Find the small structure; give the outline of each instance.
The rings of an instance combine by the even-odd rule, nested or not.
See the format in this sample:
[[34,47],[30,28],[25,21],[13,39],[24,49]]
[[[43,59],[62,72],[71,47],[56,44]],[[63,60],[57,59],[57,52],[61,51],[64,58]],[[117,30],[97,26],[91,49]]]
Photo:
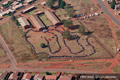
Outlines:
[[43,6],[45,6],[46,2],[45,1],[40,4]]
[[31,15],[29,18],[33,24],[34,24],[37,29],[42,30],[46,27],[44,25],[38,17],[37,15]]
[[56,80],[57,78],[57,76],[55,75],[46,75],[45,78],[47,80]]
[[63,76],[59,76],[61,77],[57,80],[72,80],[72,76],[71,75],[65,76],[67,75]]
[[54,15],[56,14],[53,14],[50,10],[46,10],[45,13],[45,14],[50,21],[51,21],[53,25],[57,25],[56,26],[60,24],[60,20]]
[[24,6],[20,3],[20,4],[13,6],[12,9],[15,10]]
[[44,75],[40,74],[36,74],[34,77],[34,80],[44,80]]
[[18,73],[20,72],[16,71],[14,72],[9,76],[8,80],[17,80],[18,78]]
[[9,74],[7,73],[9,72],[5,71],[4,72],[0,74],[0,80],[4,80],[8,79]]
[[26,73],[25,75],[24,73],[22,80],[30,80],[30,79],[32,75],[30,73]]
[[25,29],[29,27],[30,25],[26,18],[25,17],[22,17],[18,18],[18,21],[21,25],[23,29]]
[[31,10],[35,9],[35,6],[32,6],[28,8],[24,10],[23,9],[23,13],[29,12]]

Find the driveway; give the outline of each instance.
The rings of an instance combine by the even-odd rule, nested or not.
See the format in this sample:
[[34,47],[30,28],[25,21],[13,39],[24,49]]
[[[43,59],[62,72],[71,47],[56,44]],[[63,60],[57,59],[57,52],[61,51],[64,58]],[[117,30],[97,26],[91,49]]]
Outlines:
[[110,13],[102,1],[103,0],[97,0],[97,1],[106,14],[119,26],[120,26],[120,21],[114,16]]

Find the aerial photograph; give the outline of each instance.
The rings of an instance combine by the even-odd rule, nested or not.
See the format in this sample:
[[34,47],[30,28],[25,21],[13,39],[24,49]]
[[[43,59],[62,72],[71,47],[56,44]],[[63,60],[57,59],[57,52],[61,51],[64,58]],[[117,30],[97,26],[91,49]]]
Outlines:
[[120,80],[120,0],[0,0],[0,80]]

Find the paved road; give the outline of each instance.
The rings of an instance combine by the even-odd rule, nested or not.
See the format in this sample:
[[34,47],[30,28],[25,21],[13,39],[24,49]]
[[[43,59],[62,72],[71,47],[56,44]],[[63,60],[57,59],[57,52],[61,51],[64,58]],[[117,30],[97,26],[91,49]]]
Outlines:
[[12,55],[12,54],[9,49],[6,45],[6,44],[1,36],[0,37],[0,43],[1,43],[3,47],[6,52],[6,54],[7,54],[9,58],[12,63],[12,68],[15,69],[16,69],[16,62],[13,56]]
[[[72,70],[59,69],[0,69],[0,71],[12,71],[10,70],[15,71],[25,71],[26,70],[30,72],[35,71],[45,71],[45,72],[49,71],[47,72],[52,71],[56,71],[57,73],[57,71],[61,72],[65,72],[76,73],[80,73],[85,74],[90,73],[94,74],[95,72],[88,72],[84,71]],[[96,72],[96,73],[97,73],[98,72]]]
[[120,22],[116,17],[111,14],[102,1],[103,0],[97,0],[97,1],[106,14],[119,26],[120,26]]

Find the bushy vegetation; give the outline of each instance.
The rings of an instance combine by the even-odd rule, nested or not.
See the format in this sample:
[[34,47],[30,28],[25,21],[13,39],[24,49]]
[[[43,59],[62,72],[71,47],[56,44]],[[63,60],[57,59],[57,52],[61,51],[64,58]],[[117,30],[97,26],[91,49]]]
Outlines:
[[10,1],[8,1],[8,3],[4,5],[3,3],[2,6],[4,8],[9,8],[11,6],[12,2]]
[[113,10],[115,8],[116,2],[115,0],[112,0],[111,7]]
[[50,7],[51,6],[55,3],[56,0],[47,0],[46,5]]
[[81,35],[81,33],[84,34],[85,32],[85,28],[83,25],[81,27],[80,25],[78,31]]
[[64,26],[70,29],[71,28],[73,27],[73,23],[72,20],[68,19],[70,20],[65,20],[63,23]]
[[63,38],[66,39],[70,39],[71,35],[70,36],[70,32],[71,31],[67,30],[63,33]]

